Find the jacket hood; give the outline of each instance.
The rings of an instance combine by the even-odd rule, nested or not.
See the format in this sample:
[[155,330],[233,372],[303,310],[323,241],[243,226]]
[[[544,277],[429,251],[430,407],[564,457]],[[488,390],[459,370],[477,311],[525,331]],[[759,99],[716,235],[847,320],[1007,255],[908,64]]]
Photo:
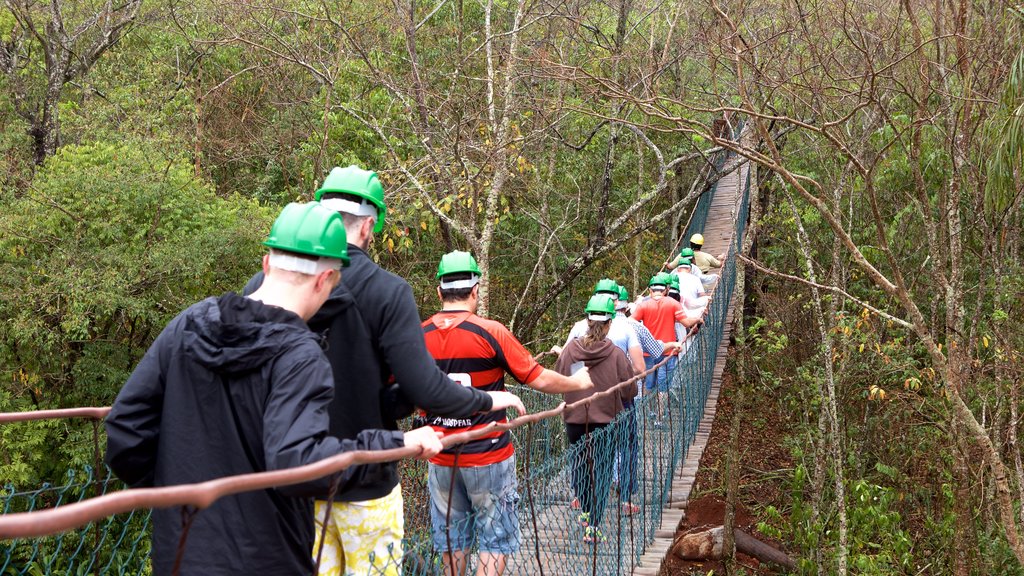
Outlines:
[[303,337],[313,338],[313,334],[299,316],[289,311],[230,293],[217,298],[208,298],[193,306],[186,316],[183,331],[183,345],[186,354],[203,366],[217,373],[238,374],[256,370]]
[[583,347],[581,338],[576,340],[578,346],[574,347],[572,355],[574,361],[590,361],[599,360],[606,357],[610,354],[610,348],[616,348],[615,344],[610,339],[606,339],[588,348]]

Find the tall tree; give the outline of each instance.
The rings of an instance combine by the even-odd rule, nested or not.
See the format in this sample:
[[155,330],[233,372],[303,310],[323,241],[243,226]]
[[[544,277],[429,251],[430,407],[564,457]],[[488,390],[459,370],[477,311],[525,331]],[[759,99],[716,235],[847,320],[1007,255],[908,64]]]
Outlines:
[[12,26],[5,38],[0,40],[0,70],[5,76],[15,110],[29,125],[28,130],[34,142],[34,159],[38,165],[55,152],[61,142],[59,104],[65,88],[69,83],[81,81],[104,53],[118,43],[136,22],[142,0],[125,0],[116,3],[112,0],[90,0],[67,2],[60,0],[4,0],[4,10],[11,17]]

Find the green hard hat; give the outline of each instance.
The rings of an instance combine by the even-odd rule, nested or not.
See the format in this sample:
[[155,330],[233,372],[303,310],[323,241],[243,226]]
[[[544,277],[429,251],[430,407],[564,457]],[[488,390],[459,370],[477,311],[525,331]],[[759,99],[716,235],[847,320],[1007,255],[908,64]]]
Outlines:
[[347,251],[347,239],[342,217],[336,212],[317,203],[311,202],[302,204],[298,203],[290,203],[282,211],[273,224],[269,236],[263,244],[271,248],[312,256],[340,259],[346,267],[350,261]]
[[625,286],[620,285],[618,288],[618,299],[624,301],[628,300],[629,297],[628,292]]
[[463,251],[453,251],[442,256],[438,268],[436,278],[440,279],[442,276],[459,273],[471,273],[480,276],[482,274],[475,259],[470,252]]
[[321,186],[315,193],[315,199],[320,202],[324,195],[333,193],[353,195],[367,201],[377,208],[377,218],[374,232],[379,233],[383,228],[386,211],[383,189],[376,172],[362,169],[354,165],[343,168],[339,167],[333,168]]
[[692,262],[692,258],[686,257],[682,257],[684,258],[680,258],[679,263],[680,266],[691,266],[693,261]]
[[585,309],[589,319],[605,321],[609,320],[615,316],[615,300],[610,294],[595,294],[589,300]]
[[598,281],[594,289],[594,294],[604,293],[614,295],[618,295],[618,285],[615,281],[605,278]]
[[662,272],[659,272],[653,276],[649,282],[648,286],[654,286],[658,285],[663,286],[667,286],[669,280],[668,275]]
[[676,274],[669,274],[669,286],[674,289],[679,290],[680,284],[679,276]]
[[680,249],[680,257],[685,258],[693,258],[695,254],[694,249],[687,247]]

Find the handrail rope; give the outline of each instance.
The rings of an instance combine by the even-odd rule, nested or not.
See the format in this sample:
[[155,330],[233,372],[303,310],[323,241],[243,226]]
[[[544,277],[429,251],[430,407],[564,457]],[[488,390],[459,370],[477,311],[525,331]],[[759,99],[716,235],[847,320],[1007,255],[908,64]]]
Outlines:
[[111,407],[84,407],[64,409],[52,409],[31,411],[15,412],[0,412],[0,424],[18,422],[43,420],[48,419],[83,418],[87,418],[97,420],[102,420],[109,414]]

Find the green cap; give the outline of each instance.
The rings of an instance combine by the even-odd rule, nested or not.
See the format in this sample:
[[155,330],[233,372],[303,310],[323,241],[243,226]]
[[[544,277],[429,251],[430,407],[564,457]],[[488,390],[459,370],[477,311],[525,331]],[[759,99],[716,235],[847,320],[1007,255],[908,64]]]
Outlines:
[[594,289],[595,294],[605,293],[615,296],[618,294],[618,284],[610,279],[606,278],[598,281]]
[[[374,229],[374,233],[379,233],[383,228],[386,211],[383,188],[376,173],[352,165],[344,168],[338,167],[333,168],[321,187],[315,194],[315,199],[322,202],[331,209],[360,216],[376,215],[377,219]],[[326,201],[321,201],[324,194],[346,194],[360,198],[363,202],[357,203],[342,199],[331,198]]]
[[315,202],[301,204],[292,202],[286,206],[275,221],[268,237],[262,244],[271,248],[311,256],[340,259],[346,267],[350,261],[347,251],[347,240],[342,217],[338,213]]
[[615,299],[611,296],[607,294],[595,294],[589,300],[585,310],[590,320],[607,321],[615,316]]
[[680,257],[685,258],[693,258],[695,254],[692,248],[687,247],[680,250]]
[[618,299],[624,301],[628,300],[629,297],[628,292],[625,286],[619,285]]

